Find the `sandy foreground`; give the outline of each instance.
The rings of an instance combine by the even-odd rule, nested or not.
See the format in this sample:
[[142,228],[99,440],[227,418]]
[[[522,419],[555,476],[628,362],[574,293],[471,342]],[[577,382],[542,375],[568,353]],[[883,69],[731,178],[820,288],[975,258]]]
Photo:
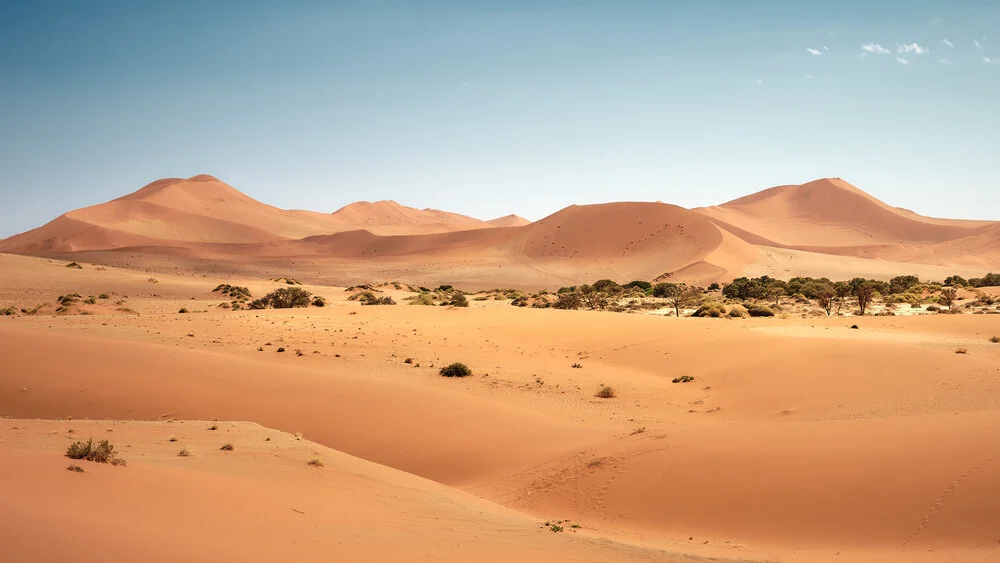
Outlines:
[[[502,302],[473,302],[469,309],[406,306],[362,307],[341,288],[305,286],[330,300],[329,307],[283,311],[227,311],[210,289],[223,282],[248,286],[256,296],[281,284],[264,280],[102,268],[67,269],[64,262],[0,254],[0,306],[36,307],[68,292],[110,297],[66,314],[0,317],[0,443],[0,560],[171,561],[181,560],[506,561],[694,561],[710,558],[792,561],[1000,561],[1000,351],[997,315],[808,319],[701,319],[593,312],[519,309]],[[123,468],[63,457],[70,441],[110,439],[129,463]],[[462,379],[441,378],[437,368],[454,360],[469,364],[475,375]],[[602,383],[617,389],[613,400],[593,396]],[[694,376],[691,383],[671,383],[679,375]],[[544,526],[562,520],[561,533]]]

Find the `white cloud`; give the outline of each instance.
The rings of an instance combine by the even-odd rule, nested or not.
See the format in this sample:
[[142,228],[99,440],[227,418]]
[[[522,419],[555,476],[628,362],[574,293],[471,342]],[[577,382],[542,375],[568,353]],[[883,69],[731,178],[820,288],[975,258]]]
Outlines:
[[822,52],[816,49],[812,48],[807,48],[806,51],[813,55],[820,55],[823,53]]
[[914,42],[910,44],[901,45],[897,43],[897,53],[905,53],[924,54],[930,51],[926,48],[921,46]]
[[984,62],[988,64],[992,62],[992,60],[990,57],[984,56],[983,59]]
[[871,53],[886,54],[890,53],[890,50],[876,43],[870,43],[862,46],[862,50]]
[[980,48],[978,49],[983,49],[983,47],[979,40],[973,40],[975,47]]
[[829,47],[824,45],[823,48],[824,51],[828,51],[829,49]]
[[946,38],[942,40],[941,43],[951,48],[954,48],[954,46],[952,42],[951,42]]
[[939,62],[939,64],[947,65],[951,65],[952,63],[952,61],[948,59],[940,59]]
[[756,81],[755,81],[758,86],[762,86],[763,80],[762,78],[757,78]]
[[911,63],[906,59],[898,56],[896,60],[901,64],[905,65],[909,65]]
[[806,74],[805,77],[808,80],[812,80],[813,78],[814,77],[810,74]]

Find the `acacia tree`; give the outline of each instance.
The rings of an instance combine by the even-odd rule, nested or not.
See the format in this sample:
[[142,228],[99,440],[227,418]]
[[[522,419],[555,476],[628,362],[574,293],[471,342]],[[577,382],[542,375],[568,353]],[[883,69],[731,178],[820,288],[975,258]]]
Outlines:
[[679,318],[679,310],[686,307],[696,298],[699,293],[699,289],[694,287],[690,287],[682,283],[675,284],[671,283],[662,287],[662,291],[667,300],[668,305],[672,306],[675,311],[675,316]]
[[832,288],[825,288],[820,290],[817,295],[817,300],[819,304],[826,312],[829,317],[831,315],[833,306],[836,300],[836,295]]
[[947,306],[950,311],[953,304],[957,297],[957,289],[953,287],[946,287],[942,289],[941,294],[939,298],[940,303]]
[[853,294],[857,299],[859,307],[860,315],[864,315],[868,306],[876,293],[876,286],[869,280],[862,278],[854,278],[849,283]]

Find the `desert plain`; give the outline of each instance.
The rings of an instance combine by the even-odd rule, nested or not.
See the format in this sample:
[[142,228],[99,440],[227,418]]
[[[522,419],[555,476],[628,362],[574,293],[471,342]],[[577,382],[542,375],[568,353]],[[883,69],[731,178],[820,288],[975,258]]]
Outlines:
[[[929,218],[889,206],[839,178],[769,189],[719,206],[691,210],[657,202],[572,206],[533,223],[512,215],[489,221],[384,202],[353,204],[333,214],[282,210],[257,202],[211,176],[161,180],[118,200],[69,213],[0,245],[0,396],[0,561],[799,561],[1000,561],[1000,286],[963,283],[1000,270],[1000,223]],[[805,277],[882,282],[910,275],[920,279],[896,293],[880,285],[865,315],[846,292],[830,311],[799,293],[735,296],[725,289],[739,279],[788,280]],[[122,465],[67,458],[67,447],[87,440],[111,442]],[[277,308],[254,302],[276,290],[309,292],[305,307]],[[650,292],[657,283],[696,289],[679,304]],[[442,377],[440,369],[457,361],[469,367],[466,377]],[[616,282],[599,301],[594,299],[598,279]],[[578,293],[582,302],[557,308]],[[717,306],[721,315],[696,316]]]

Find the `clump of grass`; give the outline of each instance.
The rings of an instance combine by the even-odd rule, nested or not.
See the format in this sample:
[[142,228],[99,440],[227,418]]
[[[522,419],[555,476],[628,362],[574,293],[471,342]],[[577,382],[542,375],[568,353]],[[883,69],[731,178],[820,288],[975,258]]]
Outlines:
[[189,313],[189,310],[187,308],[183,307],[177,312],[180,314],[185,314]]
[[95,296],[90,296],[82,302],[85,304],[91,305],[95,305],[97,301]]
[[169,438],[170,443],[171,442],[175,442],[178,440],[176,436],[171,435]]
[[312,305],[315,307],[325,307],[326,305],[326,301],[324,297],[320,296],[314,296],[313,298]]
[[81,441],[75,442],[68,447],[65,455],[71,459],[81,459],[101,463],[110,463],[113,465],[125,465],[125,461],[115,455],[114,446],[105,439],[95,444],[91,438],[85,443]]
[[98,297],[98,299],[106,300],[110,298],[108,294],[105,293],[101,293]]
[[17,314],[17,310],[13,307],[6,307],[8,308],[0,309],[0,316],[13,316]]
[[612,387],[603,384],[595,395],[596,397],[601,398],[608,399],[613,398],[617,396],[616,390]]
[[549,528],[553,533],[563,532],[564,529],[563,526],[557,523],[553,523],[549,524]]
[[1000,343],[1000,336],[994,336],[989,339],[989,341],[992,343]]
[[442,368],[439,370],[440,375],[447,377],[463,377],[472,375],[472,370],[467,366],[465,364],[456,362]]
[[571,368],[578,369],[582,369],[582,364],[578,363],[573,363],[571,366]]
[[222,451],[234,451],[234,447],[232,443],[227,443],[220,447],[221,452]]
[[413,364],[414,362],[413,358],[411,357],[409,357],[404,360],[405,365],[406,364]]
[[323,467],[325,466],[324,462],[320,459],[318,458],[314,458],[307,463],[308,465],[316,467]]
[[672,381],[672,383],[685,383],[690,382],[695,380],[695,378],[691,376],[687,375],[683,375],[675,378]]
[[217,424],[212,424],[208,429],[213,431],[218,429],[219,428]]
[[74,261],[74,262],[69,263],[64,267],[75,269],[82,269],[83,267],[78,263]]
[[960,347],[955,350],[956,355],[957,354],[967,354],[968,352],[968,350],[967,349],[963,347]]
[[81,467],[77,465],[71,465],[67,467],[67,470],[80,473],[84,472],[85,470]]
[[177,455],[180,457],[187,457],[191,455],[191,453],[189,449],[185,447],[180,450]]

